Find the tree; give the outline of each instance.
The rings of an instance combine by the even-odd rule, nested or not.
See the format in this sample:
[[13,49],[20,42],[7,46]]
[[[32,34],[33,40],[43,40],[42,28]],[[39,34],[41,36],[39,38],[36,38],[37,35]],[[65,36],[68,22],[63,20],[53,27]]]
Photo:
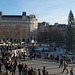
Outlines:
[[[39,42],[45,42],[46,44],[47,42],[52,41],[55,42],[57,44],[57,43],[60,43],[63,42],[64,43],[65,42],[65,32],[62,30],[62,28],[59,28],[59,27],[51,27],[51,28],[46,28],[44,29],[44,32],[40,32],[40,31],[38,32],[38,40],[39,40]],[[64,41],[64,42],[63,41]]]
[[74,32],[75,34],[74,30],[75,28],[74,27],[75,23],[74,20],[74,16],[72,12],[72,11],[71,9],[68,17],[68,21],[67,32],[66,42],[67,50],[71,50],[72,51],[74,47],[74,38],[73,40],[74,36]]
[[28,35],[28,29],[27,28],[23,28],[23,39],[27,39]]
[[0,24],[0,39],[2,39],[3,38],[2,33],[2,29]]
[[64,41],[65,43],[65,33],[62,29],[62,28],[57,27],[53,27],[50,31],[50,35],[53,37],[51,37],[52,41],[57,42],[55,43],[60,43]]
[[5,25],[3,28],[3,32],[4,38],[8,38],[8,40],[9,40],[14,37],[14,27],[12,25],[8,24],[9,25]]
[[23,35],[23,28],[21,24],[16,24],[15,31],[15,38],[20,41],[21,39],[22,41]]
[[7,37],[9,41],[11,37],[12,39],[14,36],[14,27],[8,23],[7,25],[2,25],[4,26],[0,25],[0,39],[7,39]]
[[74,16],[72,12],[72,11],[71,9],[68,17],[68,26],[73,25],[75,24],[74,21]]
[[23,27],[20,23],[16,23],[16,26],[13,26],[13,23],[12,25],[9,23],[2,25],[0,23],[0,39],[4,39],[4,41],[8,40],[9,41],[14,42],[14,38],[15,39],[18,41],[22,41],[22,39],[26,39],[28,36],[27,37],[28,29],[27,28],[23,28]]

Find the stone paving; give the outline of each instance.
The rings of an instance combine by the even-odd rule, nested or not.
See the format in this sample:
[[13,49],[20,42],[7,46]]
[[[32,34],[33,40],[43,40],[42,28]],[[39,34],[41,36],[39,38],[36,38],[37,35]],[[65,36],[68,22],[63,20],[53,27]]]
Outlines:
[[[46,68],[46,69],[49,73],[49,75],[65,75],[70,75],[70,71],[71,67],[74,67],[74,72],[73,70],[74,74],[75,75],[75,64],[68,64],[68,67],[69,73],[67,74],[66,71],[63,73],[61,73],[63,69],[64,68],[57,68],[59,67],[59,63],[54,62],[56,61],[52,61],[45,59],[39,59],[35,60],[27,60],[25,61],[21,60],[17,60],[20,61],[23,63],[26,63],[30,69],[30,67],[32,67],[37,69],[41,69],[41,71],[42,71],[44,65]],[[3,71],[2,70],[2,74],[0,74],[1,75],[5,75],[5,71],[4,67],[2,67]],[[16,71],[16,75],[20,75],[18,73],[18,68]],[[41,75],[42,75],[42,72],[41,73]]]

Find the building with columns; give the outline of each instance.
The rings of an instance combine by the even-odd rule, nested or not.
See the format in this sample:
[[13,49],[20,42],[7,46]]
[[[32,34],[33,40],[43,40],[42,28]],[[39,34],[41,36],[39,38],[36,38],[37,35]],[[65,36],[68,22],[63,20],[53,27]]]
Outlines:
[[21,24],[23,27],[24,28],[28,30],[27,35],[28,35],[27,39],[31,40],[34,39],[32,40],[37,40],[37,34],[38,24],[38,20],[37,20],[35,15],[26,15],[26,12],[23,12],[22,15],[3,15],[3,12],[0,12],[0,25],[2,26],[6,25],[10,24],[8,25],[13,25],[15,28],[16,24]]

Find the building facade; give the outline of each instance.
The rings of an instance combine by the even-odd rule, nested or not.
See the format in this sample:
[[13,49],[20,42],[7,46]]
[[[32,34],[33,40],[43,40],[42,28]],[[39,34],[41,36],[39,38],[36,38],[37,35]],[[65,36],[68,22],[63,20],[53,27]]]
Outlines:
[[66,30],[67,26],[68,25],[64,24],[55,23],[54,26],[62,29],[62,30]]
[[50,23],[48,22],[41,22],[43,23],[38,23],[38,32],[46,32],[44,31],[49,29],[49,27]]
[[0,24],[1,26],[8,25],[8,24],[14,26],[14,27],[18,24],[22,25],[23,27],[24,28],[28,30],[27,35],[28,35],[27,39],[31,40],[34,39],[32,40],[37,40],[37,33],[38,25],[38,21],[35,16],[36,15],[26,15],[26,12],[23,12],[22,15],[4,15],[2,14],[4,13],[0,12]]

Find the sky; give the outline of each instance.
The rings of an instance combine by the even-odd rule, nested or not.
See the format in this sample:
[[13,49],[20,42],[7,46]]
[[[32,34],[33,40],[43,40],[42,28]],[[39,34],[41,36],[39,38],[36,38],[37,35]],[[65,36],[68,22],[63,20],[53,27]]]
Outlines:
[[68,16],[71,9],[74,15],[75,13],[75,0],[0,0],[0,11],[2,11],[4,15],[22,15],[22,12],[26,12],[28,16],[29,15],[31,14],[36,15],[36,17],[38,20],[38,22],[44,22],[42,21],[50,22],[50,24],[53,24],[59,22],[57,23],[63,24],[67,24]]

